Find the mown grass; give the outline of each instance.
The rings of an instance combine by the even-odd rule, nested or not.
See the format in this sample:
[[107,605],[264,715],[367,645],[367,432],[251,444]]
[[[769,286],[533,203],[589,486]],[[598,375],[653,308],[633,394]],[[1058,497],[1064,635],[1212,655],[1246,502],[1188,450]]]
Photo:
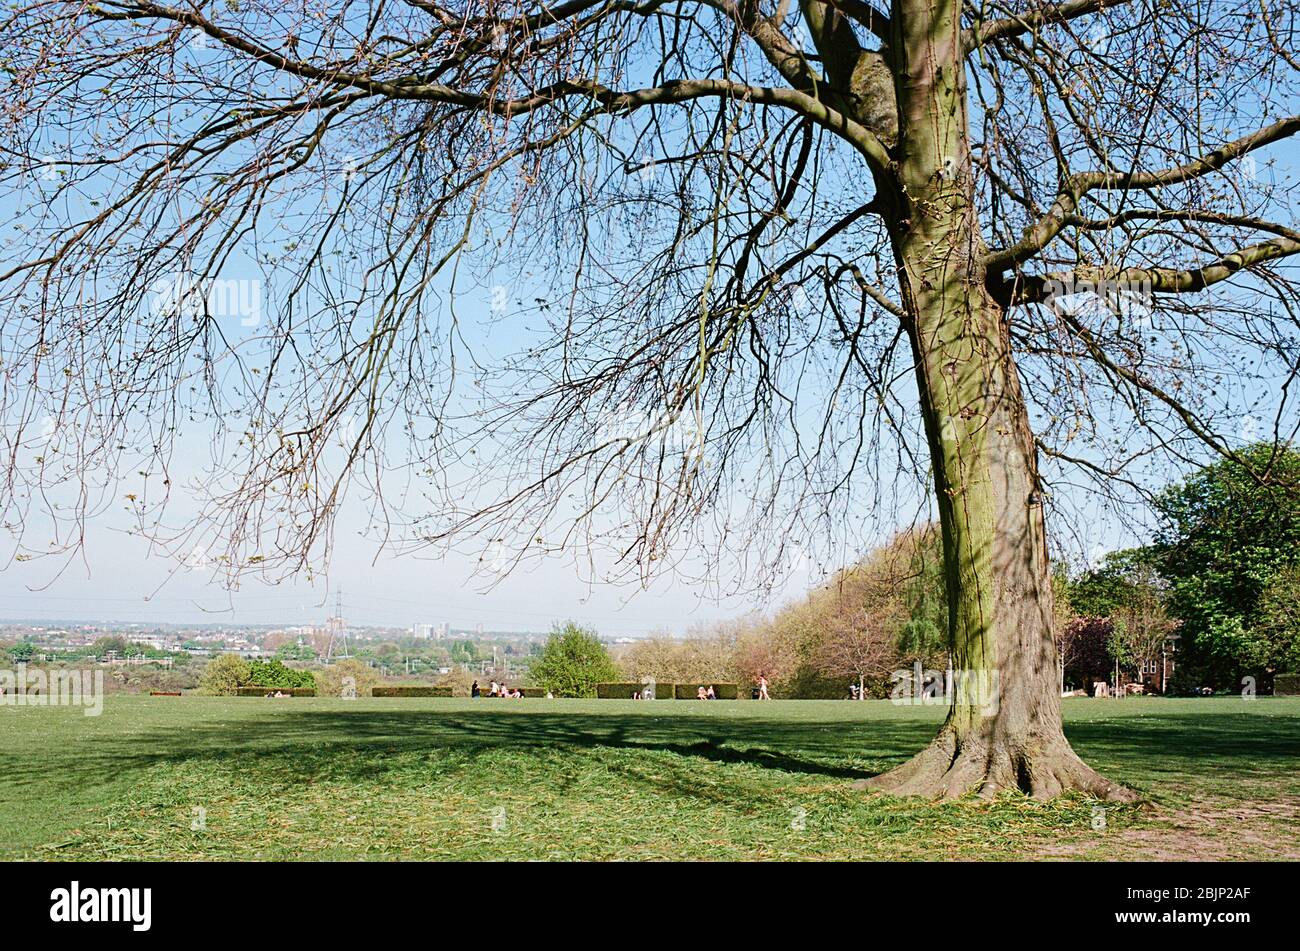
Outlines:
[[0,859],[910,859],[1074,857],[1300,857],[1300,699],[1065,701],[1067,734],[1087,761],[1145,794],[1146,802],[1096,811],[1099,803],[1078,796],[1041,804],[1012,793],[991,803],[932,803],[854,792],[850,783],[902,761],[932,737],[943,711],[878,702],[690,702],[154,698],[116,695],[107,699],[102,717],[85,717],[79,709],[0,707]]

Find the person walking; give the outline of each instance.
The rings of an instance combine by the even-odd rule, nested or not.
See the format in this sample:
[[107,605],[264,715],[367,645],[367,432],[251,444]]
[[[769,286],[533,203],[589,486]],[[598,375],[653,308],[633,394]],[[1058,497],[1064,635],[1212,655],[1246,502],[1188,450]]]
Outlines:
[[769,700],[770,698],[768,691],[768,682],[766,677],[761,673],[758,679],[759,695],[758,699],[763,700]]

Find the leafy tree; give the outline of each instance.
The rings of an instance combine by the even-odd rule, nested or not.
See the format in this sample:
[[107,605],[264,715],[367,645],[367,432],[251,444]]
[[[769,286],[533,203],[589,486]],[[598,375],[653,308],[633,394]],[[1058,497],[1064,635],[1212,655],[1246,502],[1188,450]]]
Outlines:
[[1253,665],[1278,671],[1300,672],[1300,570],[1292,568],[1278,573],[1262,594],[1259,605],[1257,626],[1262,636],[1258,641],[1267,646],[1267,653],[1251,657]]
[[313,674],[309,671],[299,670],[287,667],[277,658],[268,661],[254,660],[248,666],[247,685],[274,688],[312,688],[316,686]]
[[[91,653],[96,656],[102,656],[111,651],[115,652],[120,656],[125,656],[132,651],[132,646],[123,636],[101,636],[94,641],[91,646]],[[134,649],[138,652],[141,648],[137,647]]]
[[536,684],[559,697],[595,697],[595,683],[614,681],[618,676],[618,670],[608,652],[593,630],[582,628],[572,621],[554,628],[539,659],[531,666],[531,675]]
[[10,658],[13,663],[26,663],[30,661],[35,651],[35,646],[29,642],[19,642],[10,646],[7,651]]
[[[1260,443],[1201,469],[1189,478],[1168,488],[1155,502],[1163,521],[1156,537],[1158,568],[1171,585],[1171,609],[1182,622],[1178,679],[1230,686],[1244,673],[1261,675],[1289,662],[1291,640],[1279,612],[1287,597],[1284,591],[1300,561],[1300,451]],[[1257,477],[1260,471],[1270,474],[1266,481]]]
[[463,640],[454,642],[450,645],[449,652],[452,661],[458,663],[472,663],[476,660],[477,654],[476,644],[470,640]]
[[200,690],[206,695],[234,695],[237,687],[249,685],[250,665],[236,654],[230,653],[223,653],[211,659],[207,664],[200,679]]
[[300,645],[291,641],[277,646],[276,651],[276,658],[282,661],[292,661],[307,662],[315,660],[318,655],[314,648],[307,644]]
[[941,534],[938,526],[927,526],[920,531],[902,536],[902,544],[911,549],[910,577],[906,584],[904,595],[907,617],[900,632],[898,648],[904,662],[919,661],[927,666],[943,654],[948,645],[948,611]]

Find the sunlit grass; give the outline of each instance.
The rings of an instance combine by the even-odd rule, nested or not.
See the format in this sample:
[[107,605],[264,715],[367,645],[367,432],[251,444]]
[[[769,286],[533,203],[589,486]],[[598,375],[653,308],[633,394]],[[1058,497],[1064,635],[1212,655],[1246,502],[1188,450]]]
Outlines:
[[1089,763],[1147,795],[1146,803],[1118,808],[1075,796],[1044,804],[1011,794],[989,804],[920,802],[854,792],[851,783],[902,761],[932,736],[943,711],[878,702],[688,702],[151,698],[112,696],[98,718],[67,708],[0,708],[0,857],[37,859],[424,859],[906,859],[1142,856],[1156,844],[1203,852],[1220,823],[1184,830],[1186,814],[1228,812],[1222,824],[1223,858],[1295,854],[1300,834],[1286,804],[1300,803],[1300,699],[1066,701],[1067,734]]

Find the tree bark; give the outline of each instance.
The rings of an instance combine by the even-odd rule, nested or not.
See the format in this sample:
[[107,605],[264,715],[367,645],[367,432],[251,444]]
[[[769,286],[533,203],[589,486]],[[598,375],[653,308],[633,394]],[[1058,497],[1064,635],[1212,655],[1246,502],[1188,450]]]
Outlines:
[[901,794],[956,797],[973,791],[985,797],[1016,788],[1041,799],[1076,789],[1106,799],[1129,799],[1134,794],[1097,774],[1076,756],[1062,731],[1053,624],[1053,600],[1034,439],[1018,378],[1005,314],[989,292],[982,261],[986,252],[975,206],[964,75],[960,46],[960,5],[954,0],[898,0],[905,14],[895,20],[896,90],[902,134],[897,152],[899,185],[892,235],[933,469],[943,536],[951,650],[956,676],[950,714],[935,740],[906,764],[865,782],[866,787]]

